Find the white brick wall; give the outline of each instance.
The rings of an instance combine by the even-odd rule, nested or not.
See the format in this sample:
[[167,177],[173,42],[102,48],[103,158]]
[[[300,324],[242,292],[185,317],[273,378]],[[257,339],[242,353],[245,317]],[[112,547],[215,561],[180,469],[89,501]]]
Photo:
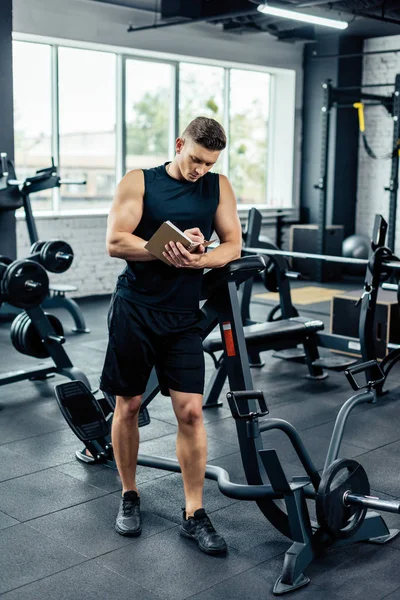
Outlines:
[[[77,297],[110,293],[114,288],[118,274],[123,270],[125,262],[119,259],[109,257],[105,248],[105,238],[107,217],[103,215],[95,215],[91,216],[82,216],[50,218],[37,218],[36,222],[40,240],[61,239],[67,241],[72,247],[74,251],[74,260],[70,269],[63,274],[49,274],[51,283],[62,283],[76,285],[79,289],[70,296]],[[30,245],[25,220],[17,220],[17,242],[18,258],[28,256]]]
[[[356,223],[356,232],[369,236],[372,230],[374,215],[379,212],[387,219],[389,204],[389,193],[383,189],[389,185],[391,165],[391,160],[374,160],[368,157],[360,140],[358,168],[358,185]],[[376,155],[381,156],[390,152],[392,147],[393,129],[393,121],[387,110],[380,106],[365,108],[366,136],[369,144]],[[396,74],[400,72],[400,51],[386,54],[368,55],[363,58],[363,84],[387,83],[394,82]],[[364,51],[400,49],[400,35],[381,38],[374,38],[364,42]],[[374,94],[387,95],[392,92],[394,88],[384,87],[377,87],[364,90]],[[396,228],[396,252],[400,252],[400,210],[398,210]]]

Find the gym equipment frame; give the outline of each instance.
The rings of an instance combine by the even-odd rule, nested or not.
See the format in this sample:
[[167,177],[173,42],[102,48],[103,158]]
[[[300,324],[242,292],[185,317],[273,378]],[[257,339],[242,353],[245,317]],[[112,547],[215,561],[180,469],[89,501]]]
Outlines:
[[[389,530],[382,517],[375,512],[366,512],[370,508],[400,514],[400,502],[370,498],[368,479],[361,465],[354,461],[337,459],[347,418],[355,406],[371,400],[372,390],[384,378],[376,362],[364,365],[348,373],[349,380],[356,386],[355,374],[363,369],[374,374],[364,390],[360,390],[345,403],[338,415],[329,448],[325,468],[321,478],[296,429],[287,421],[267,417],[268,410],[263,392],[254,390],[249,366],[237,292],[237,285],[260,272],[266,266],[261,256],[241,258],[221,268],[212,270],[204,276],[204,297],[208,299],[202,308],[210,327],[218,321],[227,359],[227,370],[231,391],[227,397],[237,431],[243,467],[248,485],[231,483],[228,471],[216,466],[206,466],[206,477],[217,481],[220,491],[227,496],[239,500],[254,500],[266,518],[275,528],[292,541],[290,549],[286,552],[282,572],[274,587],[274,594],[281,595],[306,585],[311,580],[303,573],[308,565],[327,548],[335,548],[362,541],[382,544],[392,539],[399,530]],[[94,462],[102,462],[110,466],[114,464],[108,424],[96,399],[81,382],[70,382],[56,387],[56,396],[65,418],[78,437],[91,450],[96,449]],[[275,429],[281,430],[288,438],[300,460],[305,472],[288,482],[276,451],[264,449],[261,434]],[[178,461],[161,457],[140,455],[137,464],[174,472],[181,472]],[[312,522],[306,502],[307,498],[315,501],[319,523]]]
[[[359,88],[334,87],[329,78],[323,82],[322,127],[320,175],[319,180],[314,187],[320,191],[319,198],[319,209],[317,247],[317,254],[325,255],[325,228],[327,224],[328,169],[330,142],[330,120],[332,108],[350,107],[361,100],[370,100],[385,107],[393,119],[393,140],[392,149],[398,149],[393,152],[391,162],[391,172],[389,185],[385,189],[389,194],[389,225],[388,246],[393,251],[395,246],[395,232],[398,188],[399,182],[399,160],[398,141],[400,137],[400,74],[397,74],[393,85],[394,89],[391,95],[385,96],[364,92]],[[317,281],[322,283],[323,279],[322,263],[320,261],[317,265]]]

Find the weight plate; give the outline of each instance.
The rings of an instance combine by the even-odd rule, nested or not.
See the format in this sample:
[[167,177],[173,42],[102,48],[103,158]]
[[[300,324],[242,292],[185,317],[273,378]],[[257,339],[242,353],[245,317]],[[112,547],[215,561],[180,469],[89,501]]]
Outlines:
[[[15,261],[8,266],[1,282],[1,290],[7,301],[14,306],[25,309],[34,307],[41,304],[48,294],[49,281],[46,271],[40,264],[30,260],[25,259],[23,260]],[[30,281],[40,285],[37,287],[29,287]]]
[[278,284],[277,267],[276,269],[275,264],[270,264],[261,274],[261,278],[266,289],[271,292],[278,292],[279,289]]
[[23,312],[16,316],[11,325],[10,331],[10,335],[11,341],[14,347],[18,352],[22,352],[19,342],[18,338],[21,325],[23,321],[27,316],[28,315],[24,312]]
[[336,459],[323,473],[316,497],[316,511],[318,522],[322,529],[335,538],[351,538],[361,526],[368,510],[361,506],[346,506],[343,500],[346,492],[361,495],[370,495],[370,487],[367,475],[364,469],[357,461],[348,459]]
[[26,326],[28,322],[29,324],[30,318],[29,316],[26,312],[25,315],[23,319],[21,319],[20,325],[18,329],[18,335],[17,342],[20,349],[20,352],[26,354],[25,350],[23,346],[23,335],[24,329]]
[[26,333],[29,328],[31,321],[29,314],[26,319],[23,321],[19,330],[19,341],[22,353],[25,354],[29,355],[29,354],[26,347],[25,346],[25,339]]
[[[45,244],[41,250],[41,262],[48,271],[56,273],[62,273],[69,269],[73,261],[73,250],[69,244],[60,240],[50,240]],[[62,259],[60,255],[64,256]]]
[[[25,354],[38,358],[46,358],[50,356],[48,351],[40,336],[30,318],[24,325],[22,334],[23,338],[22,344],[24,349]],[[53,315],[48,313],[44,313],[48,320],[56,335],[63,336],[64,333],[62,325],[58,318]]]
[[0,281],[1,281],[3,277],[8,266],[9,265],[13,262],[10,258],[0,255]]
[[41,240],[34,242],[31,246],[30,250],[30,254],[33,254],[39,252],[46,243],[46,241],[39,241]]

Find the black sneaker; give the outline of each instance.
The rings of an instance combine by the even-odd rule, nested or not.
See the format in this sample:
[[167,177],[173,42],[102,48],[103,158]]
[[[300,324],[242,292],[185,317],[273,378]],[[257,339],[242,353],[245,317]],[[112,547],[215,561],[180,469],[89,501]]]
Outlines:
[[136,491],[128,491],[124,493],[121,501],[115,525],[115,528],[118,533],[122,535],[135,537],[140,535],[142,530],[141,528],[140,499]]
[[183,516],[180,530],[180,534],[188,538],[195,539],[200,550],[208,554],[215,555],[225,553],[227,549],[227,546],[225,541],[215,530],[211,522],[204,509],[202,508],[195,511],[194,516],[186,520],[186,512],[183,508]]

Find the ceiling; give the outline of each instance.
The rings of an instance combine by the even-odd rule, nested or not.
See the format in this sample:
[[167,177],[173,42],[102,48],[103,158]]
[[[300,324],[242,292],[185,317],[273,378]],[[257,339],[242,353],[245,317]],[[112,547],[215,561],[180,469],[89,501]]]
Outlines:
[[[217,27],[231,34],[256,33],[265,32],[280,40],[289,42],[304,41],[313,41],[325,34],[331,34],[333,30],[300,23],[295,21],[264,15],[257,10],[257,6],[263,3],[262,0],[89,0],[99,3],[122,6],[148,15],[148,24],[142,26],[137,30],[150,29],[160,27],[171,27],[177,24],[207,22],[210,28]],[[315,15],[346,20],[350,25],[342,35],[359,36],[365,38],[386,36],[400,34],[400,0],[268,0],[271,5],[289,9],[295,9]]]

